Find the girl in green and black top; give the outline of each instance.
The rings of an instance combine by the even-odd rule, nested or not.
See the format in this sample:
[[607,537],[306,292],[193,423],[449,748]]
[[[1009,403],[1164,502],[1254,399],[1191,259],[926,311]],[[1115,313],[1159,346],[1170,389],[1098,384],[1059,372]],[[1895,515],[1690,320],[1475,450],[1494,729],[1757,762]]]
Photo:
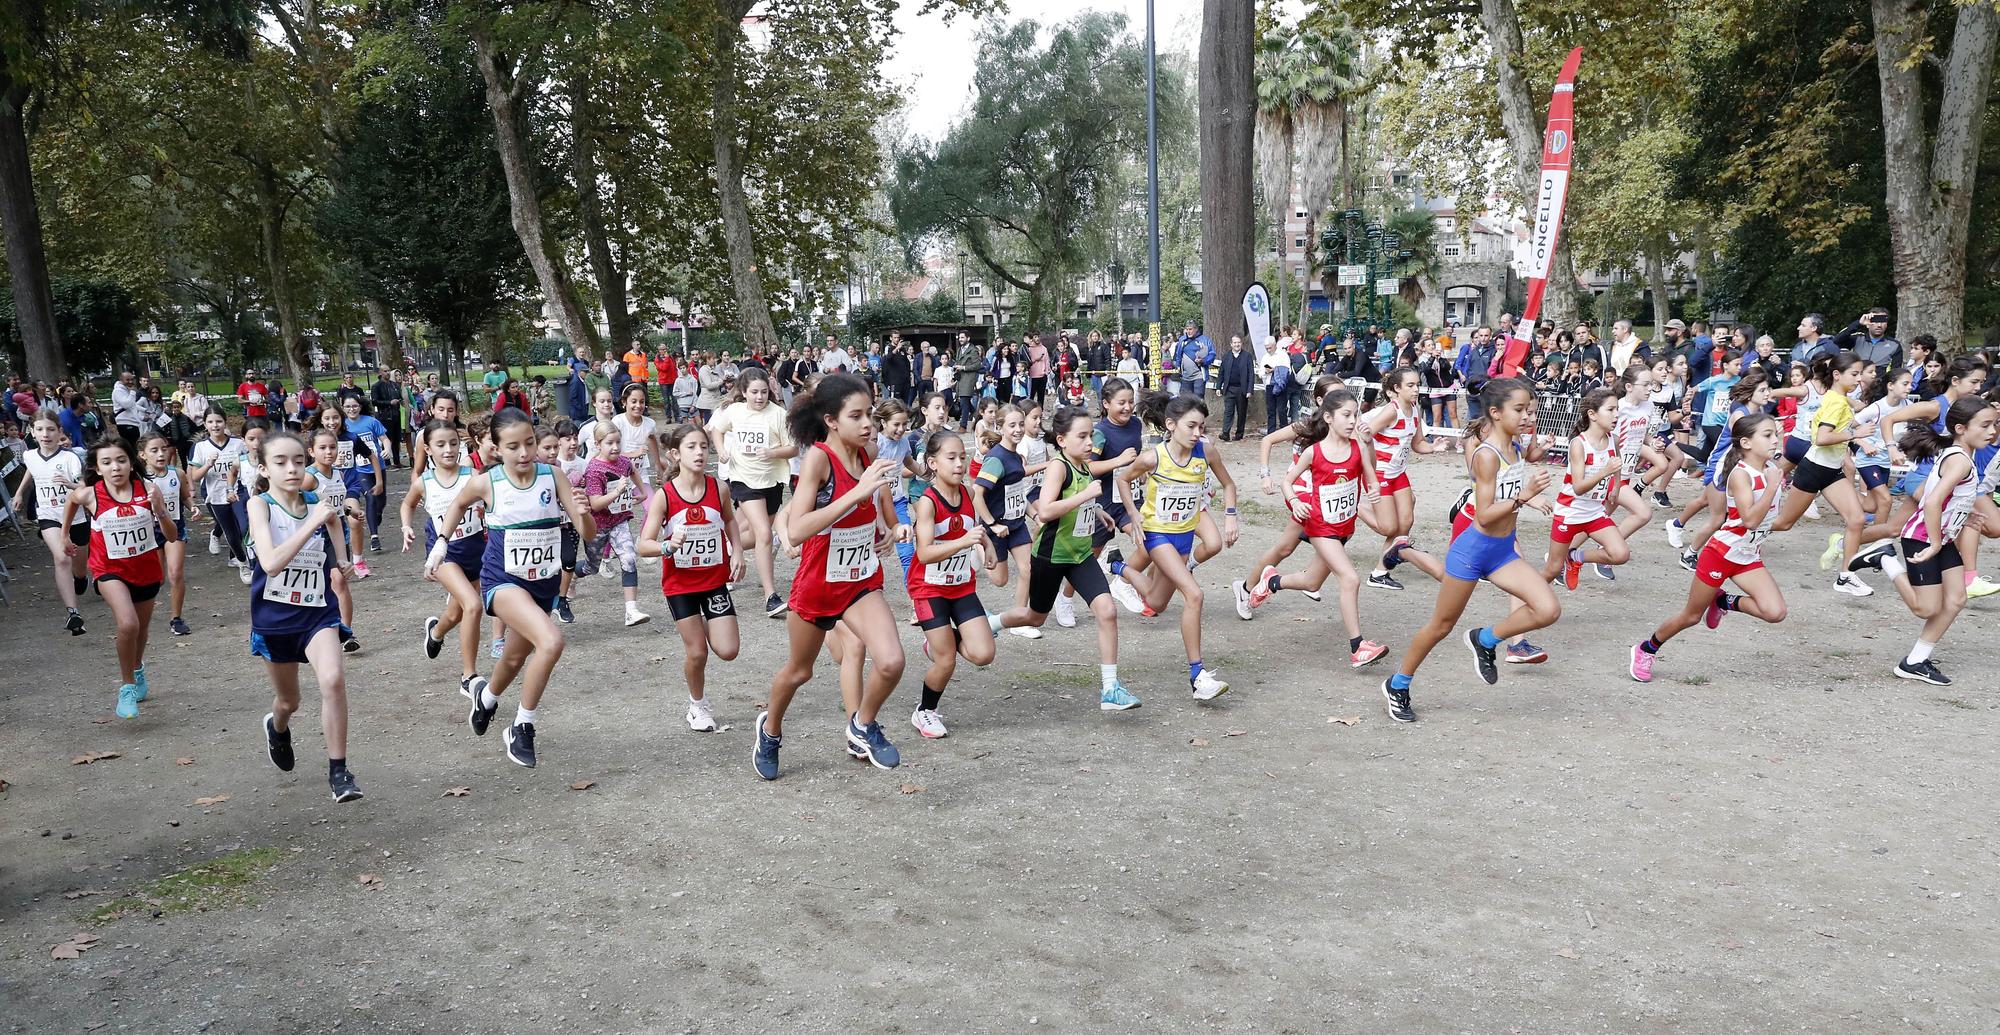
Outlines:
[[1083,598],[1096,620],[1101,673],[1101,710],[1120,711],[1138,707],[1141,701],[1119,683],[1117,672],[1117,609],[1109,595],[1105,576],[1092,554],[1096,528],[1105,517],[1099,500],[1104,488],[1095,477],[1131,461],[1127,459],[1091,463],[1093,420],[1082,408],[1068,407],[1059,410],[1047,437],[1058,453],[1041,485],[1038,512],[1042,524],[1032,546],[1027,605],[987,618],[996,633],[1003,628],[1043,625],[1065,582]]

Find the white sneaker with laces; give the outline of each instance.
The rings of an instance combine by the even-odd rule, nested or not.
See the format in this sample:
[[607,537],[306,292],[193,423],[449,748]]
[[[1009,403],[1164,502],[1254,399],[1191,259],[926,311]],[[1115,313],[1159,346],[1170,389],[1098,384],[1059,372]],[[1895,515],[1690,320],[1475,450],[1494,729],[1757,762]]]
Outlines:
[[926,739],[940,739],[948,736],[948,731],[937,711],[918,708],[912,715],[911,722],[914,728]]
[[624,623],[626,627],[632,627],[650,622],[650,615],[638,610],[635,604],[627,604]]
[[1077,624],[1077,619],[1073,596],[1058,594],[1053,606],[1053,615],[1058,626],[1064,628],[1074,628]]
[[1873,590],[1853,574],[1843,572],[1836,579],[1835,589],[1839,592],[1856,597],[1865,597],[1873,595]]
[[690,699],[685,718],[691,731],[700,732],[715,732],[718,728],[709,703],[705,699]]
[[1194,680],[1192,689],[1193,697],[1196,701],[1211,701],[1229,691],[1229,684],[1219,678],[1212,670],[1204,669],[1200,675]]
[[1011,634],[1027,639],[1039,639],[1044,636],[1039,627],[1029,626],[1019,626],[1008,629]]
[[1132,614],[1144,614],[1145,604],[1137,589],[1121,576],[1113,575],[1108,578],[1110,593],[1118,604]]
[[210,555],[219,555],[222,551],[222,542],[220,537],[217,533],[212,532],[208,540],[208,551]]
[[252,573],[251,566],[246,563],[238,567],[240,583],[247,586],[252,583]]

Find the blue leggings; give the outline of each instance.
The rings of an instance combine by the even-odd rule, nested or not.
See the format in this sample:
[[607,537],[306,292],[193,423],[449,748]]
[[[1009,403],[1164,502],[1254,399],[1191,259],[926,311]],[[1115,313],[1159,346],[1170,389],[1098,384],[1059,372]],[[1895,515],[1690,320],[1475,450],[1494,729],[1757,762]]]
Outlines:
[[209,512],[215,523],[217,531],[226,544],[229,554],[235,561],[244,562],[248,560],[245,545],[246,534],[244,504],[240,502],[233,504],[209,504]]
[[[897,550],[906,578],[914,557],[914,534],[911,542],[901,542],[897,544]],[[912,522],[909,500],[905,497],[895,499],[894,506],[898,523],[908,525]]]

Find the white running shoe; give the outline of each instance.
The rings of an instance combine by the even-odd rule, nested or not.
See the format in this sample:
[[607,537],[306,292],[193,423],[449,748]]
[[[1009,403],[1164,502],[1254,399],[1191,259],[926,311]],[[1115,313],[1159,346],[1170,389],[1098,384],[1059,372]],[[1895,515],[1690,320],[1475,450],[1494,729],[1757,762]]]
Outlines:
[[709,704],[705,699],[690,699],[686,712],[685,719],[691,731],[700,732],[716,732],[718,727]]
[[1212,670],[1204,669],[1200,675],[1194,680],[1192,690],[1193,698],[1197,701],[1211,701],[1229,691],[1229,684],[1219,678]]
[[926,739],[940,739],[948,736],[948,731],[936,710],[920,709],[913,712],[911,722],[914,728]]
[[1235,603],[1235,610],[1241,620],[1250,621],[1254,619],[1250,592],[1242,580],[1233,581],[1231,586]]
[[1039,639],[1043,637],[1042,629],[1032,626],[1019,626],[1008,629],[1011,634],[1027,639]]
[[639,611],[635,604],[627,604],[624,623],[627,628],[648,623],[651,617],[649,614]]
[[1144,614],[1146,609],[1145,604],[1137,589],[1121,576],[1112,574],[1108,579],[1109,591],[1115,601],[1129,612],[1135,614]]
[[208,551],[210,555],[219,555],[222,551],[223,544],[219,535],[212,531],[208,540]]
[[1684,528],[1677,519],[1670,519],[1665,528],[1666,535],[1671,546],[1678,550],[1684,548]]
[[1323,602],[1322,592],[1318,590],[1300,590],[1299,592],[1308,599],[1315,602]]
[[1810,504],[1804,513],[1804,517],[1811,520],[1817,520],[1821,517],[1816,501]]
[[1064,628],[1074,628],[1077,624],[1077,619],[1073,597],[1059,593],[1053,605],[1053,615],[1058,626]]
[[1856,597],[1866,597],[1872,595],[1873,590],[1852,573],[1842,572],[1837,576],[1835,586],[1836,591]]
[[252,583],[252,573],[251,566],[247,563],[239,566],[239,577],[241,584],[248,586]]

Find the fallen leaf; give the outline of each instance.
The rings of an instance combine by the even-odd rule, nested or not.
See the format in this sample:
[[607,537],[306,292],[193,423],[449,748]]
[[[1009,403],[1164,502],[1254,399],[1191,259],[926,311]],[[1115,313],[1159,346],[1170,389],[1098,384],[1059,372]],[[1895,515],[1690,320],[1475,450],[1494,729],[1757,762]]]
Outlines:
[[67,900],[74,900],[104,894],[104,892],[96,890],[77,889],[63,892],[62,897]]
[[448,788],[443,794],[443,796],[454,797],[463,797],[467,796],[472,792],[470,787],[461,786]]
[[1197,737],[1191,739],[1190,743],[1193,747],[1202,748],[1209,747],[1211,743],[1208,739]]
[[595,781],[586,779],[570,783],[569,788],[573,791],[585,791],[595,786]]
[[360,874],[358,879],[360,884],[366,887],[375,888],[379,888],[383,883],[382,878],[378,875],[370,873]]
[[175,764],[181,766],[194,765],[195,759],[191,757],[181,757],[175,759]]
[[87,765],[97,761],[120,758],[121,753],[113,751],[88,751],[71,759],[71,765]]
[[87,947],[87,946],[100,940],[98,935],[86,933],[79,933],[71,936],[70,942]]
[[1562,958],[1574,960],[1580,958],[1577,952],[1573,947],[1565,946],[1554,951],[1554,955]]
[[1352,717],[1332,716],[1327,717],[1327,724],[1333,724],[1337,723],[1350,727],[1357,725],[1362,719],[1358,716]]
[[909,783],[905,783],[899,786],[900,793],[906,795],[911,795],[923,791],[923,787],[919,785]]
[[195,798],[193,802],[194,805],[204,807],[216,805],[230,800],[230,796],[227,792],[216,796]]
[[79,959],[81,954],[81,947],[71,943],[66,942],[55,946],[51,949],[51,957],[55,959]]
[[1240,729],[1232,729],[1225,732],[1225,737],[1237,737],[1247,735],[1248,731]]

